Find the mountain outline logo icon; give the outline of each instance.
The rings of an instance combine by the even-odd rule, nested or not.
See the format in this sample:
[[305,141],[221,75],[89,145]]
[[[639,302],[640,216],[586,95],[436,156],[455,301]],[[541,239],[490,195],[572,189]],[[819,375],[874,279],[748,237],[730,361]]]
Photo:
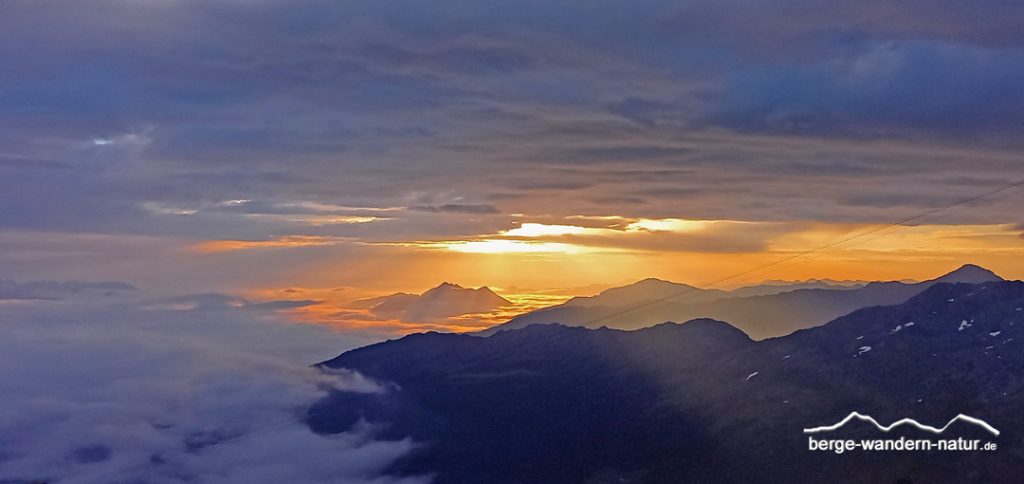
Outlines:
[[897,427],[904,425],[910,425],[919,429],[936,434],[941,434],[954,423],[958,421],[963,421],[981,427],[995,436],[999,436],[1001,432],[983,420],[963,414],[959,414],[950,420],[943,426],[939,428],[923,424],[911,418],[904,418],[896,421],[887,426],[883,426],[875,419],[869,415],[865,415],[854,411],[837,423],[830,425],[803,429],[804,434],[811,434],[835,431],[844,426],[851,421],[855,419],[868,422],[875,426],[879,430],[883,432],[888,432]]

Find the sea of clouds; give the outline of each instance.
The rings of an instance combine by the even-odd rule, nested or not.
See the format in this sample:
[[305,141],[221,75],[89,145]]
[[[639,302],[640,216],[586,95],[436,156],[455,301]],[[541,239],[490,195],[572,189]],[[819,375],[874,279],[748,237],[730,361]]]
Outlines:
[[374,340],[374,336],[341,333],[322,327],[285,322],[275,311],[231,306],[208,308],[184,305],[170,309],[124,301],[99,303],[68,300],[0,300],[0,396],[0,482],[104,483],[109,482],[170,483],[399,483],[427,482],[429,476],[401,478],[385,474],[388,466],[418,446],[414,441],[375,439],[375,425],[360,423],[346,433],[328,436],[313,434],[302,420],[307,408],[331,389],[358,392],[383,392],[390,388],[351,372],[325,373],[308,365]]

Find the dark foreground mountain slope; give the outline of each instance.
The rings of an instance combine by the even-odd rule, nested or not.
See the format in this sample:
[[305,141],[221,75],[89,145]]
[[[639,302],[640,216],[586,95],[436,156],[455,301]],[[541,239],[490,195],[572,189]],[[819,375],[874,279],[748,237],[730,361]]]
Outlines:
[[[341,432],[360,419],[381,424],[384,437],[412,436],[424,446],[396,467],[395,473],[434,473],[440,483],[711,482],[978,482],[1017,482],[1024,473],[1024,311],[1024,282],[997,282],[980,284],[937,284],[901,305],[862,309],[823,326],[756,343],[726,323],[706,319],[629,331],[538,325],[485,338],[465,335],[425,333],[354,350],[322,364],[328,368],[348,368],[394,384],[396,390],[379,395],[334,394],[309,410],[309,423],[316,432]],[[994,452],[812,452],[801,429],[835,423],[855,410],[887,424],[907,416],[938,427],[960,413],[982,418],[1003,432],[998,438],[961,421],[946,436],[993,440],[1000,448]],[[828,436],[832,438],[877,438],[884,434],[865,424],[856,422]],[[936,437],[919,430],[902,426],[883,436]]]
[[[693,288],[666,294],[662,291],[646,300],[638,296],[631,298],[628,303],[618,304],[617,300],[596,298],[586,305],[568,303],[523,314],[481,333],[487,335],[540,323],[555,323],[573,326],[599,327],[604,326],[621,329],[636,329],[667,321],[684,321],[696,318],[710,318],[727,321],[756,339],[761,339],[784,335],[800,329],[818,326],[857,309],[873,306],[899,304],[938,283],[977,283],[1003,280],[999,276],[984,268],[968,264],[933,280],[917,283],[891,282],[873,282],[860,287],[806,288],[764,295],[732,297],[709,297],[706,291]],[[662,301],[666,296],[679,296]]]
[[488,338],[438,333],[419,334],[349,352],[324,366],[350,368],[397,384],[402,390],[384,397],[369,397],[370,402],[353,402],[351,394],[338,394],[311,410],[311,424],[318,431],[341,431],[354,420],[353,409],[367,419],[390,422],[396,438],[409,433],[430,443],[423,454],[412,459],[404,470],[413,473],[449,468],[440,482],[581,482],[606,467],[646,468],[670,476],[696,468],[702,449],[713,442],[702,434],[701,424],[660,407],[664,392],[654,376],[686,367],[695,369],[724,354],[740,351],[754,344],[746,335],[724,323],[702,319],[682,325],[667,324],[631,333],[626,341],[622,331],[536,326]]

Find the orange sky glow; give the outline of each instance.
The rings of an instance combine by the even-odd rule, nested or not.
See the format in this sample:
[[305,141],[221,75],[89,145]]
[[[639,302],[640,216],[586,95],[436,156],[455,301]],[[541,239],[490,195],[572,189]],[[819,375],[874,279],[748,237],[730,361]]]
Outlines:
[[[359,260],[348,259],[338,266],[321,259],[291,271],[274,284],[246,288],[245,295],[259,299],[312,299],[321,303],[292,310],[294,320],[330,324],[340,328],[380,328],[399,334],[426,330],[475,331],[496,324],[524,311],[559,303],[574,295],[592,295],[604,288],[627,284],[650,276],[705,287],[719,280],[791,257],[795,258],[767,269],[737,277],[712,287],[727,289],[769,280],[803,280],[821,277],[836,280],[926,280],[968,262],[988,267],[1010,279],[1024,276],[1024,243],[1013,224],[943,225],[935,224],[893,227],[806,255],[801,253],[876,229],[877,225],[727,221],[698,221],[675,219],[626,219],[608,216],[603,226],[526,222],[499,232],[455,240],[361,243],[373,249],[374,256]],[[345,310],[343,305],[352,300],[400,292],[420,293],[446,280],[470,287],[488,286],[514,303],[489,314],[469,314],[438,321],[403,321],[375,319],[364,311]],[[342,242],[291,235],[262,242],[212,241],[195,244],[192,249],[211,258],[236,252],[295,251]],[[751,246],[750,237],[759,237],[758,243]]]

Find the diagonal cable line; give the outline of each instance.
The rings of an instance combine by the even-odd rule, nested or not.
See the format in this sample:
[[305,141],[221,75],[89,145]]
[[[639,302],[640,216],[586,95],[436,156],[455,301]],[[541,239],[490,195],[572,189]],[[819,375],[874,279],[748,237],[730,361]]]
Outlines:
[[699,290],[708,289],[744,276],[775,268],[780,265],[793,260],[839,246],[848,242],[857,242],[844,248],[849,248],[874,239],[858,240],[873,234],[895,227],[904,227],[913,222],[918,221],[954,208],[970,204],[1019,187],[1024,185],[1024,178],[1013,182],[980,194],[963,199],[938,208],[931,209],[893,222],[876,226],[864,231],[856,233],[808,250],[787,256],[767,264],[727,276],[700,287],[692,287],[662,298],[642,303],[584,323],[583,326],[590,326],[641,309],[653,306],[694,293]]
[[[924,222],[928,223],[971,208],[969,205],[960,205],[953,210],[940,213],[934,213],[926,217],[916,220],[916,222]],[[824,254],[837,252],[836,251],[854,247],[855,245],[847,247],[836,247],[811,254],[803,260],[794,261],[780,267],[781,268],[791,267],[800,264],[808,262]],[[880,231],[872,236],[863,240],[856,245],[859,245],[891,235],[893,231],[887,233]],[[999,196],[1005,196],[1007,192],[1003,192],[993,196],[989,198],[996,198]]]

